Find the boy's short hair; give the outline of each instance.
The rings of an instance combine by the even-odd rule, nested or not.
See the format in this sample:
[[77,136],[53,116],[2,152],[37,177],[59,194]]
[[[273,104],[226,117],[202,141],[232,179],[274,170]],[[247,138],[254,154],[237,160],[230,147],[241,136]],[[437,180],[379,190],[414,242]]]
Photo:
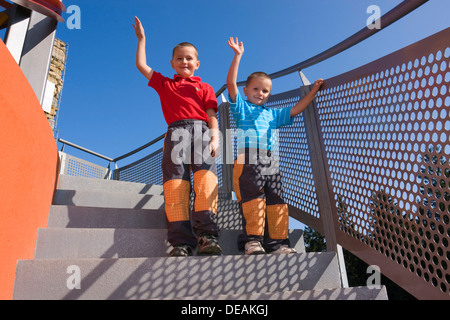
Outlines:
[[193,47],[195,49],[196,53],[196,57],[198,60],[198,50],[192,43],[186,42],[182,42],[178,44],[174,47],[172,57],[174,57],[176,49],[184,47]]
[[272,81],[271,77],[266,73],[261,71],[257,71],[259,72],[254,72],[248,76],[246,83],[246,86],[248,86],[252,79],[259,77],[265,78]]

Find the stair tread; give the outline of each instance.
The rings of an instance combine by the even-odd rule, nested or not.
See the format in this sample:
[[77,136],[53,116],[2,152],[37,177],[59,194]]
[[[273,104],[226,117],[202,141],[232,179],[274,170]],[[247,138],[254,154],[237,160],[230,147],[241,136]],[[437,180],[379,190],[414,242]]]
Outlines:
[[[48,228],[39,230],[34,260],[18,260],[13,299],[101,299],[183,299],[220,300],[249,299],[254,300],[287,299],[387,299],[384,287],[370,291],[366,288],[340,288],[340,277],[337,259],[335,252],[305,253],[302,230],[290,230],[290,241],[299,253],[286,255],[267,255],[246,256],[237,251],[236,239],[242,227],[238,203],[225,195],[219,198],[217,220],[222,232],[224,255],[218,256],[166,257],[171,248],[166,239],[167,235],[162,186],[61,176],[59,188],[55,193],[49,215]],[[81,281],[79,290],[71,288],[72,274],[78,270]]]
[[338,288],[330,288],[319,290],[303,290],[291,291],[269,292],[257,292],[242,294],[214,295],[197,295],[173,298],[177,300],[212,300],[216,301],[221,300],[247,300],[251,301],[260,300],[284,300],[282,301],[291,300],[387,300],[388,298],[386,288],[385,286],[372,287],[356,286],[358,287]]
[[71,190],[57,189],[54,194],[53,201],[53,205],[64,205],[87,206],[96,207],[119,208],[142,209],[164,209],[164,196],[162,195],[124,193],[112,192],[76,190]]
[[108,192],[125,193],[146,194],[163,195],[163,187],[160,185],[121,181],[92,178],[88,178],[68,175],[60,175],[58,189],[86,191],[97,191]]
[[166,218],[165,211],[160,209],[140,209],[118,208],[87,207],[60,205],[52,205],[50,208],[48,223],[48,227],[81,228],[151,228],[155,229],[160,228],[166,228]]
[[[156,228],[166,228],[166,218],[164,210],[160,208],[156,209],[123,208],[67,205],[57,205],[53,204],[50,208],[48,223],[48,227],[68,227],[72,228],[81,227],[109,227]],[[240,213],[234,209],[238,208],[235,201],[223,200],[219,200],[216,218],[217,223],[220,228],[238,230],[242,229],[242,219]]]
[[[142,257],[166,257],[172,248],[167,241],[167,229],[135,229],[125,228],[121,229],[103,228],[46,228],[38,230],[38,234],[35,253],[35,259],[80,258],[101,258]],[[238,255],[242,254],[237,247],[237,240],[240,230],[229,230],[223,229],[219,241],[224,255]],[[305,252],[302,230],[290,230],[289,235],[292,246],[299,252]]]
[[[282,255],[228,256],[153,258],[85,259],[18,260],[14,299],[138,299],[172,298],[197,295],[201,290],[202,295],[247,294],[254,292],[291,291],[333,288],[340,287],[336,254],[325,252]],[[67,285],[74,267],[79,273],[81,281],[79,290],[69,289]]]

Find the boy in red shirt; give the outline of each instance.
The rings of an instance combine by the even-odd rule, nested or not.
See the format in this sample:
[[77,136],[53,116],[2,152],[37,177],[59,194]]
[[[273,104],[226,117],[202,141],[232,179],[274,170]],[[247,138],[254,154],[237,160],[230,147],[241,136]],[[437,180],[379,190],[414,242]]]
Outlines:
[[[147,65],[145,49],[145,35],[144,28],[136,16],[134,28],[138,41],[136,60],[136,65],[139,70],[149,81],[149,86],[155,89],[160,97],[163,112],[168,128],[164,142],[164,147],[162,165],[166,216],[168,221],[168,241],[174,247],[169,256],[191,256],[194,248],[198,246],[197,254],[221,254],[221,249],[217,240],[219,229],[215,221],[215,215],[217,211],[218,187],[214,157],[219,147],[217,112],[218,108],[217,101],[213,88],[194,75],[200,64],[196,47],[188,42],[181,43],[174,48],[171,64],[176,73],[173,79],[168,78],[155,71]],[[195,198],[192,216],[192,225],[189,211],[190,187],[190,177],[191,169],[193,173]]]

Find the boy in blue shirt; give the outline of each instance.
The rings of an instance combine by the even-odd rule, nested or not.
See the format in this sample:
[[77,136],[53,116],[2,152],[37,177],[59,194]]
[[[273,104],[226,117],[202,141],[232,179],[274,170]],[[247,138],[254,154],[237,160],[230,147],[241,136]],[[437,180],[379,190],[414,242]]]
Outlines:
[[244,100],[240,95],[237,84],[238,69],[244,50],[243,42],[230,38],[228,43],[235,53],[227,78],[227,87],[229,95],[230,107],[238,129],[238,157],[234,163],[233,178],[234,188],[243,216],[243,233],[238,240],[238,247],[247,254],[262,254],[266,252],[282,254],[296,252],[290,245],[288,237],[289,217],[288,208],[282,196],[281,177],[278,168],[278,164],[273,153],[276,147],[276,130],[280,127],[293,124],[293,118],[305,110],[315,97],[323,83],[322,79],[317,80],[308,94],[293,107],[277,109],[264,106],[269,99],[272,86],[271,78],[265,72],[255,72],[248,77],[246,85],[243,89],[248,100]]

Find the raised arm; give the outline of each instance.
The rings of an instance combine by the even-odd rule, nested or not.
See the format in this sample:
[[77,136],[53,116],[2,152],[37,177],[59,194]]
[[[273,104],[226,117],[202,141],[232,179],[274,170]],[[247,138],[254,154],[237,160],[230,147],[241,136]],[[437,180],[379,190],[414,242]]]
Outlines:
[[235,53],[235,54],[230,67],[227,78],[227,87],[230,98],[232,102],[236,102],[236,96],[238,92],[237,79],[238,72],[240,61],[244,52],[244,47],[243,42],[239,42],[237,37],[235,41],[232,37],[230,37],[228,43]]
[[145,47],[146,45],[146,41],[144,29],[139,19],[135,17],[135,25],[133,25],[138,41],[136,56],[136,66],[141,73],[149,80],[152,78],[153,71],[147,64]]
[[293,117],[303,112],[311,103],[314,99],[316,97],[317,93],[324,82],[322,79],[318,79],[320,80],[316,80],[310,92],[302,99],[291,109],[290,116]]

